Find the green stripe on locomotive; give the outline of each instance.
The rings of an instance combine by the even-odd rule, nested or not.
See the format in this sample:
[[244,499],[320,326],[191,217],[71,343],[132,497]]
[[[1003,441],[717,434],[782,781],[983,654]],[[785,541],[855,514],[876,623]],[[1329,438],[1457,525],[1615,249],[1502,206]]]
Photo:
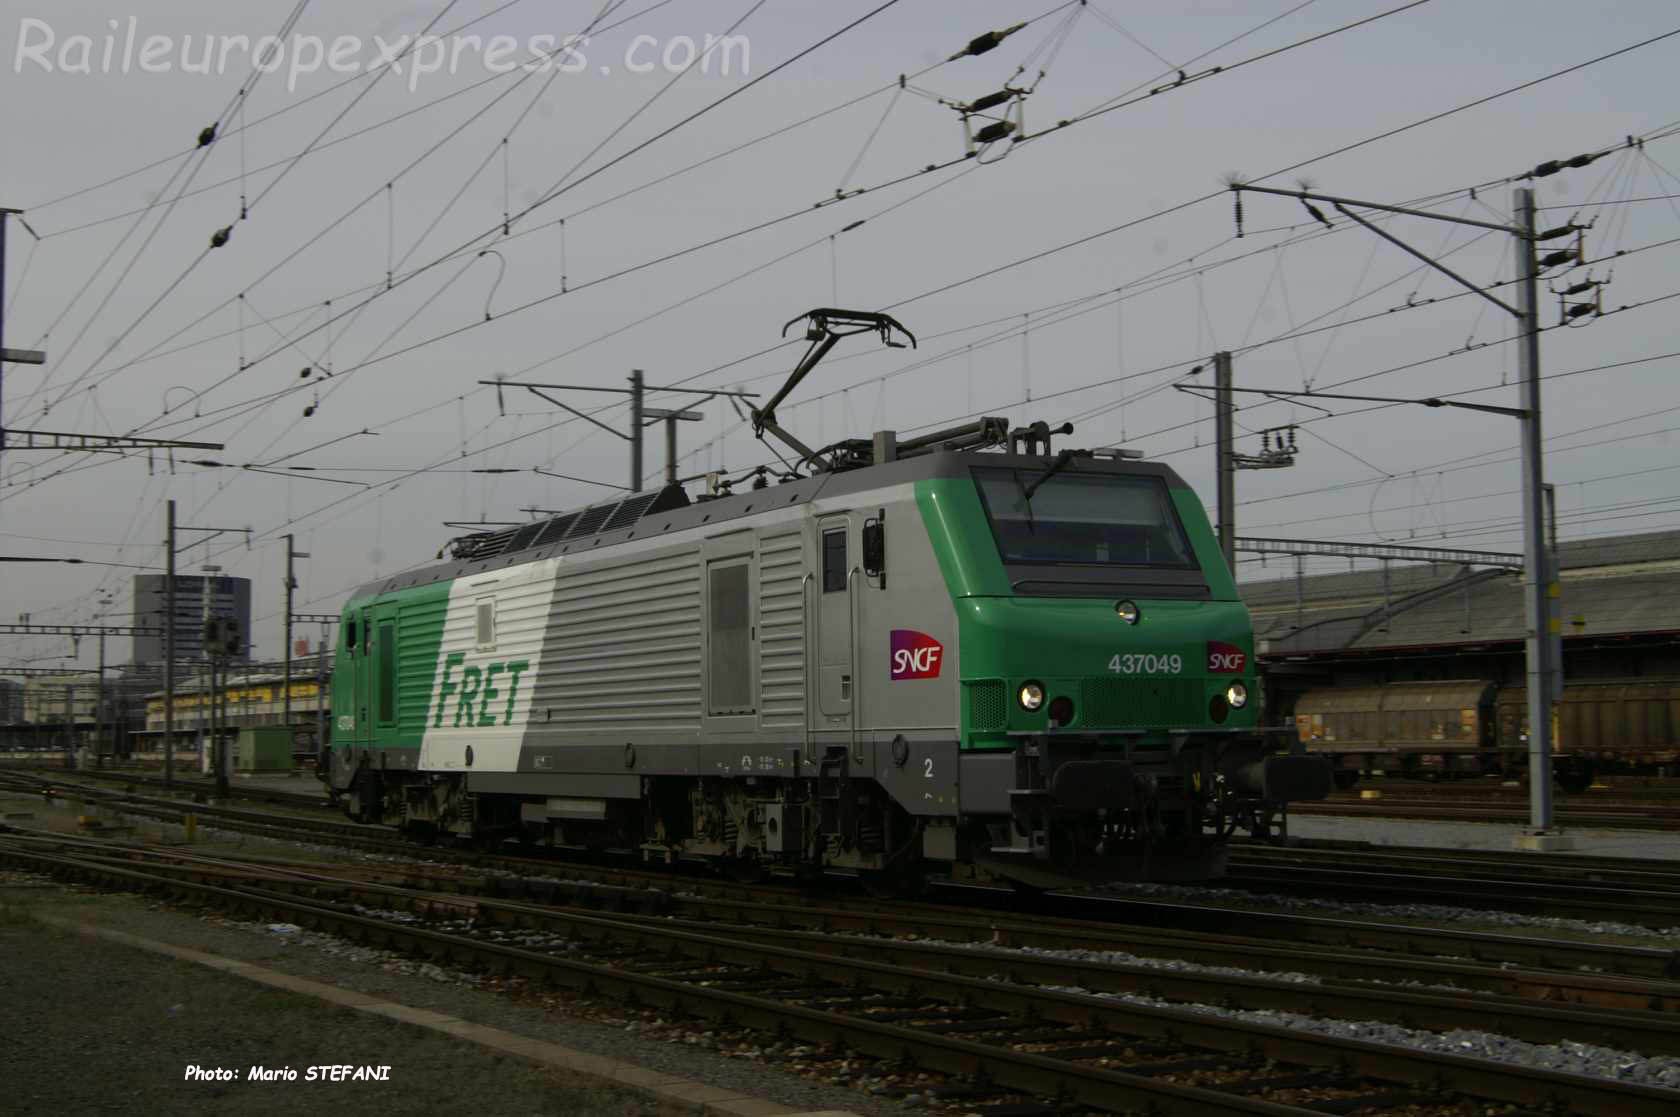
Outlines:
[[[1013,748],[1010,732],[1042,732],[1049,728],[1050,701],[1063,695],[1075,704],[1070,730],[1115,734],[1106,744],[1164,745],[1168,730],[1251,729],[1260,723],[1260,696],[1254,670],[1252,627],[1200,501],[1189,488],[1171,486],[1168,491],[1208,588],[1208,599],[1194,600],[1131,595],[1143,615],[1137,626],[1122,623],[1114,612],[1118,598],[1023,596],[1013,590],[974,481],[964,477],[916,481],[916,499],[957,614],[961,681],[959,711],[962,748],[976,750]],[[1250,702],[1216,722],[1209,706],[1235,680],[1248,688]],[[1231,645],[1244,654],[1240,672],[1209,672],[1209,642]],[[1047,698],[1037,711],[1024,710],[1015,695],[1027,680],[1042,684]]]
[[427,722],[453,580],[352,599],[344,606],[333,681],[332,708],[334,712],[335,745],[380,749],[420,749]]

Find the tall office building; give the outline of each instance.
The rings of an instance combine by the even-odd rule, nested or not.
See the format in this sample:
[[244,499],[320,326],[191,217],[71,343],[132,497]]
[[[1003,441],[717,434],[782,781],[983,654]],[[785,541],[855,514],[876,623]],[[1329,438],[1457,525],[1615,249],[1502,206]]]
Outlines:
[[[177,574],[175,578],[175,657],[178,662],[203,658],[203,623],[206,617],[229,618],[238,621],[244,645],[239,655],[232,657],[236,662],[250,659],[251,621],[251,583],[249,579],[211,575]],[[167,575],[136,575],[133,580],[134,624],[145,627],[163,627],[167,608]],[[154,636],[135,636],[133,643],[133,664],[138,665],[161,664],[165,654],[165,637],[161,633]]]

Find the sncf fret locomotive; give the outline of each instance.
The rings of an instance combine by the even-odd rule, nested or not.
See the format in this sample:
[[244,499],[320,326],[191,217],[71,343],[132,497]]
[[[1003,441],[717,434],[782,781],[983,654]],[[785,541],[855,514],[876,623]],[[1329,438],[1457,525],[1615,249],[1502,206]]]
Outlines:
[[1037,885],[1216,876],[1233,832],[1281,833],[1289,801],[1327,795],[1330,765],[1303,753],[1294,733],[1263,730],[1250,624],[1198,498],[1171,469],[1115,451],[1053,450],[1045,423],[1014,430],[997,417],[903,441],[889,431],[812,450],[776,423],[775,407],[841,336],[871,330],[890,343],[908,333],[884,315],[820,309],[807,317],[810,349],[781,391],[753,414],[755,426],[793,449],[779,483],[692,498],[680,484],[454,543],[451,560],[362,587],[345,606],[334,685],[335,739],[324,775],[354,818],[457,839],[629,851],[657,861],[704,860],[736,873],[846,871],[891,884],[934,873]]

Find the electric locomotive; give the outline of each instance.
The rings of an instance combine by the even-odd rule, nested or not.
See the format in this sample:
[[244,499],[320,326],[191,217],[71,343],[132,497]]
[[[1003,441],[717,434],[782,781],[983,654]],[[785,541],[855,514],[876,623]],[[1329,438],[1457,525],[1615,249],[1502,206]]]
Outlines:
[[335,737],[323,774],[352,817],[438,837],[631,851],[654,861],[705,860],[736,873],[847,871],[896,886],[931,872],[1039,886],[1217,876],[1232,833],[1282,834],[1289,801],[1325,797],[1332,775],[1324,759],[1304,754],[1293,731],[1263,728],[1250,621],[1197,496],[1170,468],[1111,450],[1053,450],[1045,423],[1014,429],[997,417],[907,440],[887,432],[811,450],[777,424],[774,409],[839,338],[869,329],[890,343],[908,332],[887,316],[823,309],[809,315],[810,349],[781,391],[752,415],[757,429],[787,443],[798,458],[773,485],[761,470],[751,489],[734,493],[727,482],[694,499],[678,484],[513,528],[456,539],[448,561],[361,587],[344,607],[334,691]]

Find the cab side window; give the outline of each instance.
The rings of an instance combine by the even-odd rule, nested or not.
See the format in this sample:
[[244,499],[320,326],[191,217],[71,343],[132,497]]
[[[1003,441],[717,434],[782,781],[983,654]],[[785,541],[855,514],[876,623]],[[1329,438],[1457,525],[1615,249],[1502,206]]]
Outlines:
[[844,592],[847,587],[847,529],[841,528],[822,532],[822,577],[824,593]]

